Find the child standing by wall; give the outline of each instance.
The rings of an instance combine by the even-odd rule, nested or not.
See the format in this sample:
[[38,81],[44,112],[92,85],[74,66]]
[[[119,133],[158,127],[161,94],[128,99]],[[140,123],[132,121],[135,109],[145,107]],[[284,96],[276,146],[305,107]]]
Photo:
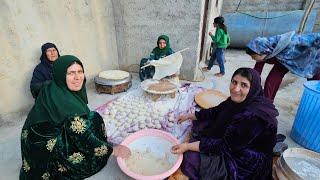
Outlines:
[[216,48],[209,61],[208,67],[206,67],[201,70],[206,71],[212,70],[211,69],[212,67],[215,59],[217,59],[218,65],[219,63],[220,72],[215,74],[215,76],[221,77],[222,76],[225,74],[224,63],[224,51],[230,43],[230,38],[227,32],[227,28],[225,24],[224,23],[224,18],[221,16],[214,18],[214,22],[213,24],[216,29],[215,34],[214,36],[210,31],[209,34],[216,45]]

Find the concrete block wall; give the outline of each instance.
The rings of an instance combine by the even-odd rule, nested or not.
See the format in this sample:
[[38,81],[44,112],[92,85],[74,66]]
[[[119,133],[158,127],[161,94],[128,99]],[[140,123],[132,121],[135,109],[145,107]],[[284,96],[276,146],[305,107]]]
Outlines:
[[41,53],[40,46],[46,42],[54,42],[57,46],[61,55],[68,54],[72,54],[80,58],[84,65],[86,76],[89,81],[101,70],[118,68],[118,58],[114,23],[113,10],[111,0],[83,1],[58,0],[54,1],[22,0],[1,0],[0,11],[0,78],[0,126],[13,119],[19,119],[15,116],[21,116],[21,112],[27,112],[32,106],[34,102],[29,89],[29,85],[34,67],[41,61],[39,60]]
[[241,1],[238,11],[287,11],[294,10],[303,9],[304,1],[305,0],[236,0],[238,1],[230,0],[224,0],[222,7],[222,14],[234,12],[236,10],[239,3]]
[[[223,0],[167,0],[163,1],[151,0],[95,0],[69,1],[59,0],[55,1],[21,0],[12,1],[8,0],[2,0],[0,8],[0,39],[0,51],[1,55],[0,62],[0,126],[10,123],[10,119],[18,119],[32,107],[34,100],[31,96],[29,86],[33,70],[39,60],[41,54],[40,47],[44,42],[52,42],[56,44],[61,54],[73,54],[80,58],[84,65],[88,82],[92,82],[93,78],[99,71],[118,68],[128,70],[129,65],[138,65],[142,57],[147,57],[156,45],[157,37],[162,34],[167,34],[170,38],[171,47],[176,51],[189,47],[189,50],[182,53],[184,60],[180,74],[182,79],[192,80],[196,79],[200,56],[203,41],[203,32],[207,33],[210,25],[203,22],[211,21],[213,17],[219,15]],[[210,9],[210,17],[204,18],[205,7],[207,3],[216,5]],[[137,72],[139,66],[134,66]]]
[[163,1],[151,0],[113,0],[116,34],[117,32],[117,45],[120,69],[127,69],[131,65],[136,65],[133,71],[138,71],[138,65],[141,58],[148,57],[153,48],[156,46],[157,37],[162,34],[165,34],[169,36],[172,49],[176,51],[189,47],[189,50],[182,53],[184,60],[181,70],[181,76],[185,79],[193,79],[199,52],[198,46],[200,33],[201,11],[203,0],[167,0]]

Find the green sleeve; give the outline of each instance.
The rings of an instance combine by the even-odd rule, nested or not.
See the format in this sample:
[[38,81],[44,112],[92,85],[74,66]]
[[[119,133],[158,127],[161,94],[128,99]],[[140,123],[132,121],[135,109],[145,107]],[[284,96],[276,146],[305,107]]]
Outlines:
[[149,59],[151,60],[155,60],[155,51],[153,49],[152,52],[150,54]]
[[[104,156],[107,158],[111,155],[113,150],[112,146],[108,143],[102,140],[103,136],[96,131],[92,130],[94,129],[98,129],[93,126],[100,127],[104,126],[103,122],[100,124],[94,124],[92,123],[97,123],[99,122],[94,119],[92,121],[81,117],[73,117],[75,118],[71,119],[65,123],[65,128],[67,132],[67,133],[71,139],[76,145],[77,148],[84,153],[93,154],[98,157],[100,157]],[[98,137],[96,136],[100,136],[100,138]]]
[[212,40],[216,43],[219,42],[222,36],[221,30],[219,29],[218,28],[215,34],[216,35],[211,35]]

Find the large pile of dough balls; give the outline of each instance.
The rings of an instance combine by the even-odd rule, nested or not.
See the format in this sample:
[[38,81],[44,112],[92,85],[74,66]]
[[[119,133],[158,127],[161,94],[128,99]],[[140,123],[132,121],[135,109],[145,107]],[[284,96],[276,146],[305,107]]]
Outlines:
[[[138,97],[130,96],[126,98],[120,98],[114,101],[109,103],[103,114],[103,117],[107,127],[112,127],[116,128],[118,132],[121,132],[121,136],[124,137],[128,136],[128,132],[129,133],[135,132],[141,129],[149,128],[160,129],[164,126],[173,126],[174,117],[171,115],[166,115],[167,113],[158,108],[154,107],[153,104],[144,101],[144,98]],[[171,122],[166,122],[168,117]]]

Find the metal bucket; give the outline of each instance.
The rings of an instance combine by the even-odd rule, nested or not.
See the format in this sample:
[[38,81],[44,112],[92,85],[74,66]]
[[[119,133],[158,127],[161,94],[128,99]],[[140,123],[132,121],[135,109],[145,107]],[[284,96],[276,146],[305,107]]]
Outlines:
[[281,180],[316,180],[320,179],[320,154],[306,149],[298,148],[290,148],[285,151],[284,152],[278,160],[274,167],[278,179]]

